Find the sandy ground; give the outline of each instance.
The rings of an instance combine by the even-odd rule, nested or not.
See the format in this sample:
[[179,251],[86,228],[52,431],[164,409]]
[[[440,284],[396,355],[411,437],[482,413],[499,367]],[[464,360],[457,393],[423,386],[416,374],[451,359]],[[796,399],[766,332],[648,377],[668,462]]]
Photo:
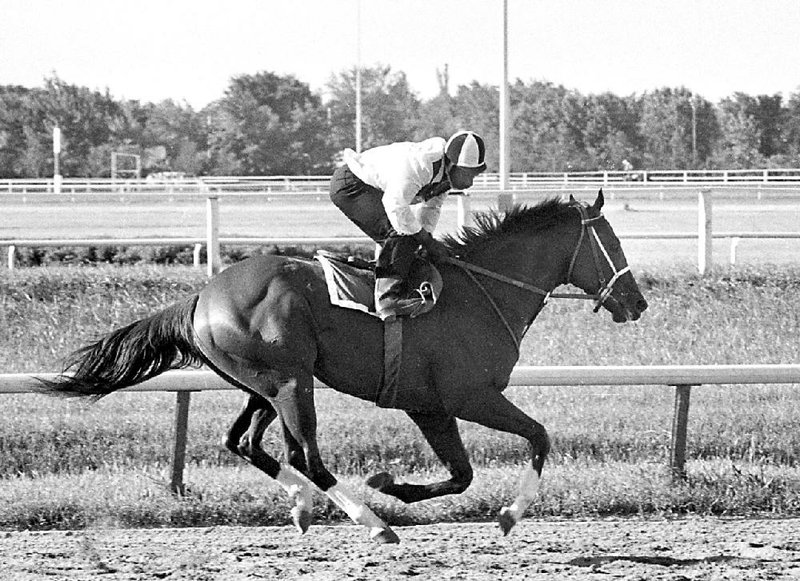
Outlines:
[[800,579],[800,520],[710,519],[691,518],[675,520],[524,521],[505,539],[494,523],[452,524],[395,528],[402,540],[401,545],[381,546],[371,543],[362,529],[353,525],[313,526],[305,536],[299,536],[291,527],[164,529],[139,530],[113,529],[48,532],[0,532],[0,580],[19,581],[184,579],[188,580],[315,579],[322,580],[398,579],[475,580],[491,579],[642,580],[745,580]]

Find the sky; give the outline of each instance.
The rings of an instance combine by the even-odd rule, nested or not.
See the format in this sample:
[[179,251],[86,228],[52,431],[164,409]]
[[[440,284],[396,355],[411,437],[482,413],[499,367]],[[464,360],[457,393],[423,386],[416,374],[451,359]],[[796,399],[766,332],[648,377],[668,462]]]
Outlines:
[[[502,81],[502,0],[122,0],[0,0],[0,85],[42,86],[45,78],[56,76],[67,83],[110,92],[115,98],[157,102],[168,98],[198,109],[223,96],[231,77],[265,71],[293,76],[324,95],[330,77],[354,66],[360,61],[363,66],[387,65],[406,74],[411,88],[424,100],[438,93],[437,70],[448,68],[451,93],[460,85],[476,82],[497,85]],[[621,96],[667,87],[684,87],[713,102],[739,91],[752,95],[800,93],[800,0],[508,0],[508,80],[547,81],[588,94],[609,91]]]

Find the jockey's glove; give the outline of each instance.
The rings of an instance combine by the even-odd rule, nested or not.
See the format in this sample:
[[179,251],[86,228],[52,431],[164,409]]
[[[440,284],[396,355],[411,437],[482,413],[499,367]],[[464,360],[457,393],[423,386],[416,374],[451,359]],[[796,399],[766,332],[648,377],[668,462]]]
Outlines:
[[441,242],[435,239],[428,231],[423,228],[417,233],[413,235],[416,241],[423,247],[427,254],[429,259],[434,263],[450,256],[449,249]]

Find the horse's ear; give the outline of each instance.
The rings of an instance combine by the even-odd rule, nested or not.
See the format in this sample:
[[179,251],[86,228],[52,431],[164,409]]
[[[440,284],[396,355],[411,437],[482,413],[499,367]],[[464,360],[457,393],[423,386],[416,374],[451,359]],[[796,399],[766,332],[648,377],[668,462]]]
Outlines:
[[594,208],[599,211],[600,211],[604,203],[604,197],[603,193],[602,188],[598,191],[598,195],[594,203]]
[[570,194],[569,198],[569,202],[571,203],[575,203],[576,201],[573,194]]

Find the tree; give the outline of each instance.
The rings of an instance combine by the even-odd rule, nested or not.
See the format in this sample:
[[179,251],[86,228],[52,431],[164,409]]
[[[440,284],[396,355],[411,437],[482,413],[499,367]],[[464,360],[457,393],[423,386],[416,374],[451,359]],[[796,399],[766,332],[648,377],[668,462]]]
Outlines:
[[44,90],[35,92],[35,108],[39,111],[44,122],[38,127],[30,127],[31,131],[36,133],[40,145],[51,144],[53,127],[57,125],[61,128],[62,136],[61,174],[65,176],[80,176],[95,175],[88,161],[97,157],[93,154],[95,149],[107,150],[108,144],[114,141],[114,137],[126,124],[123,110],[119,103],[114,100],[108,92],[101,93],[67,83],[55,77],[46,80]]
[[733,169],[757,167],[763,165],[764,160],[759,151],[761,136],[756,122],[752,115],[748,113],[748,108],[752,106],[751,97],[741,93],[736,93],[733,97],[724,99],[720,102],[719,111],[721,134],[714,155],[714,161],[716,166]]
[[642,96],[639,129],[642,137],[643,161],[646,166],[653,169],[689,169],[705,165],[712,152],[714,143],[718,135],[718,126],[714,114],[712,105],[685,88],[662,88]]
[[589,95],[584,102],[585,114],[585,124],[583,128],[583,141],[589,166],[593,169],[609,171],[617,170],[622,167],[622,161],[626,159],[636,167],[641,167],[641,148],[637,129],[638,117],[638,107],[634,97],[622,98],[610,93],[605,93],[598,95]]
[[754,105],[748,110],[748,114],[754,119],[759,132],[759,153],[766,159],[787,152],[781,134],[785,111],[782,106],[782,98],[780,94],[770,95],[760,95],[756,97]]
[[206,111],[210,124],[209,147],[215,172],[244,175],[301,175],[328,171],[330,156],[327,140],[327,127],[320,97],[312,93],[308,85],[299,81],[293,76],[280,76],[266,71],[253,75],[242,75],[232,79],[224,97]]
[[0,178],[39,177],[46,175],[48,167],[52,176],[52,153],[48,158],[47,151],[40,142],[40,136],[30,128],[44,124],[41,113],[37,114],[34,107],[33,90],[18,86],[0,87]]
[[[377,146],[399,141],[408,141],[417,138],[419,101],[410,88],[405,74],[392,72],[391,67],[378,65],[374,67],[361,67],[362,111],[362,148],[367,149]],[[337,151],[355,147],[356,89],[356,69],[353,68],[332,76],[327,85],[330,98],[327,104],[330,118],[330,137],[333,148]]]
[[[189,175],[197,175],[204,172],[207,157],[205,153],[208,146],[207,133],[205,119],[188,105],[182,106],[171,100],[165,100],[156,105],[148,104],[143,107],[143,123],[139,142],[145,155],[145,165],[152,165],[148,169],[154,170],[183,172]],[[163,148],[164,157],[157,161],[151,153]]]
[[512,171],[543,171],[558,172],[583,169],[586,162],[583,146],[582,128],[583,118],[581,96],[575,92],[569,92],[562,86],[556,86],[551,83],[537,81],[528,86],[517,80],[511,91],[511,107],[513,112],[512,148],[513,152]]
[[785,113],[782,120],[781,139],[785,153],[785,162],[788,167],[796,167],[800,166],[800,92],[796,92],[791,94],[787,103]]

